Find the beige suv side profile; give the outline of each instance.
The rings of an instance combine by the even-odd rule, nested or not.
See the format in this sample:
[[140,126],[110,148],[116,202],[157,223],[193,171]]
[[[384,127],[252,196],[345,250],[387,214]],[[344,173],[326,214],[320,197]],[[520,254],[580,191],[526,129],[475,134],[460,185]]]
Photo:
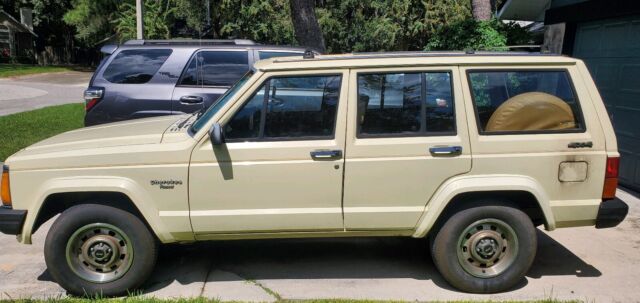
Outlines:
[[159,243],[236,239],[301,237],[394,236],[425,238],[430,242],[433,261],[447,282],[466,292],[487,293],[505,291],[524,278],[536,254],[536,226],[549,230],[577,226],[613,227],[622,221],[628,212],[627,204],[615,198],[619,158],[616,140],[606,109],[585,65],[581,60],[560,56],[507,53],[379,53],[275,58],[261,61],[205,113],[144,119],[86,128],[60,134],[19,151],[6,161],[3,174],[0,229],[27,245],[40,225],[59,214],[46,237],[44,256],[51,276],[71,294],[122,295],[141,286],[153,270]]

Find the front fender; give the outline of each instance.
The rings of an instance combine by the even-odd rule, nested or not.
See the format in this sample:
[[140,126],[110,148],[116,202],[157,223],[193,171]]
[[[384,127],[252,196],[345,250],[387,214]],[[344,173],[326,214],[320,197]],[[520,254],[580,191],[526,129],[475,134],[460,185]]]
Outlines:
[[114,177],[84,177],[70,177],[51,179],[43,183],[35,192],[36,202],[29,207],[22,234],[18,236],[18,240],[22,243],[27,244],[31,244],[31,240],[32,230],[39,211],[41,209],[46,198],[53,194],[61,193],[82,192],[118,192],[128,196],[149,224],[152,230],[162,242],[174,242],[173,236],[168,231],[158,216],[158,210],[154,209],[151,197],[134,181],[128,178]]
[[413,237],[419,238],[424,237],[433,226],[448,204],[455,197],[460,194],[474,192],[503,191],[525,191],[531,193],[537,200],[541,208],[546,221],[546,227],[549,231],[555,229],[555,220],[552,214],[547,194],[539,183],[534,179],[526,176],[516,175],[488,175],[486,176],[462,176],[453,178],[444,183],[436,192],[428,204],[420,220],[419,220],[415,231]]

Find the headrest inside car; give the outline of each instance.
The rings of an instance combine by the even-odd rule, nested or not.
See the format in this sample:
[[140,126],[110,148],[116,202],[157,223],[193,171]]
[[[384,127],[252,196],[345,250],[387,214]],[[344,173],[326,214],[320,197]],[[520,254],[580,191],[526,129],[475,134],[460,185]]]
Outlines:
[[529,92],[514,96],[506,101],[497,108],[490,118],[485,128],[486,131],[516,131],[539,130],[559,130],[576,128],[576,124],[573,112],[569,105],[561,99],[555,96],[546,93],[538,92]]

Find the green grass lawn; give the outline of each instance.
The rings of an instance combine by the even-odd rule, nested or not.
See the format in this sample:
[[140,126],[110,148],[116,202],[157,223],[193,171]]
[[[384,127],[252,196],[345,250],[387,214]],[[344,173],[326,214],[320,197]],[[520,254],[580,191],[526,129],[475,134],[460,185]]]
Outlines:
[[41,66],[35,65],[13,64],[0,64],[0,78],[4,78],[9,77],[25,75],[43,73],[58,72],[69,71],[71,68],[56,66]]
[[53,106],[31,111],[4,116],[0,116],[0,162],[4,161],[7,157],[21,149],[39,141],[60,133],[78,128],[83,127],[84,109],[82,104],[66,104],[68,105]]

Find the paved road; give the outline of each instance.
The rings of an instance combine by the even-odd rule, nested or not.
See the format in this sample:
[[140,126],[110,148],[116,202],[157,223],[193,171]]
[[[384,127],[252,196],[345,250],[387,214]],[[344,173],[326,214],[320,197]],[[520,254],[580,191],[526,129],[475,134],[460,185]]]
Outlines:
[[[514,290],[496,295],[471,295],[457,292],[444,282],[432,264],[424,241],[407,238],[304,239],[288,240],[223,241],[181,246],[164,246],[155,273],[145,287],[147,295],[162,298],[203,296],[225,300],[274,301],[278,298],[293,299],[326,298],[385,299],[418,301],[471,299],[486,300],[531,300],[548,298],[584,300],[590,302],[640,302],[640,200],[620,191],[619,196],[631,205],[629,218],[615,229],[597,230],[592,227],[562,229],[548,233],[540,230],[538,255],[532,268],[525,279]],[[18,245],[12,236],[0,235],[0,299],[24,297],[38,298],[64,296],[64,291],[51,280],[43,260],[43,243],[49,223],[35,234],[33,246]]]
[[54,105],[83,102],[83,92],[86,88],[92,73],[82,72],[70,71],[66,72],[41,74],[10,78],[0,78],[0,116],[44,107]]

